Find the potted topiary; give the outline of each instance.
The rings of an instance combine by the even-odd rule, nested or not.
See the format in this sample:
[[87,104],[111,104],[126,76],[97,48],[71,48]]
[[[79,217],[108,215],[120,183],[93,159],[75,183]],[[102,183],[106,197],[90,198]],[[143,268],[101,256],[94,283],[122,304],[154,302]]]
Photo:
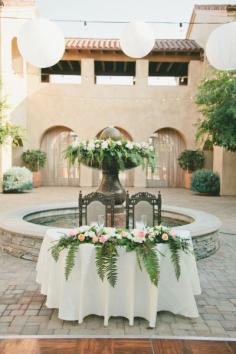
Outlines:
[[178,160],[179,165],[185,172],[185,187],[186,189],[190,189],[191,177],[193,172],[203,167],[205,158],[203,152],[199,150],[185,150],[179,155]]
[[32,181],[32,172],[27,169],[28,168],[22,167],[13,167],[4,173],[3,178],[3,192],[6,193],[17,193],[22,192],[26,190],[31,190],[33,186]]
[[191,183],[191,191],[197,192],[201,194],[208,195],[212,195],[216,196],[219,195],[220,189],[220,178],[218,174],[210,170],[205,169],[201,169],[194,172],[192,176]]
[[22,153],[22,159],[24,163],[33,173],[33,187],[37,187],[41,186],[41,173],[40,169],[44,167],[46,163],[46,153],[41,151],[42,150],[28,150]]

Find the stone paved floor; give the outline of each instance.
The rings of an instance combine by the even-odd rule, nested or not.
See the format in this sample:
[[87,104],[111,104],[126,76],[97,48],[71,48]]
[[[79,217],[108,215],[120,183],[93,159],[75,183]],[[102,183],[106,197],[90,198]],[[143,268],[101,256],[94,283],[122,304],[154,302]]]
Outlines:
[[103,318],[96,316],[90,316],[86,318],[83,324],[79,325],[75,322],[64,321],[57,319],[57,310],[50,310],[45,307],[45,296],[41,295],[38,286],[35,282],[35,263],[15,258],[6,254],[0,253],[0,334],[16,334],[33,335],[37,334],[78,335],[143,335],[147,336],[156,335],[206,336],[229,337],[236,337],[236,236],[224,235],[221,239],[221,248],[216,254],[207,259],[197,261],[202,289],[202,295],[196,297],[200,315],[199,319],[190,319],[164,312],[157,313],[157,325],[155,329],[148,329],[148,322],[142,319],[136,319],[133,327],[128,326],[128,320],[121,318],[111,318],[108,328],[103,326]]
[[[121,318],[110,319],[108,328],[103,326],[103,318],[95,316],[90,316],[86,318],[83,324],[79,325],[75,322],[62,321],[58,319],[56,310],[50,310],[45,307],[45,297],[41,295],[38,286],[35,282],[35,264],[29,261],[18,259],[0,252],[0,334],[49,335],[115,335],[119,336],[128,335],[143,336],[162,335],[195,336],[236,337],[236,237],[232,234],[236,234],[236,198],[230,197],[202,197],[193,195],[187,191],[179,189],[164,189],[163,194],[164,203],[188,207],[192,207],[211,212],[220,217],[223,223],[221,237],[221,248],[216,254],[206,259],[198,261],[198,266],[202,289],[202,295],[196,297],[200,315],[198,319],[190,319],[164,312],[157,313],[157,325],[155,329],[148,329],[147,321],[137,318],[133,327],[128,326],[128,320]],[[0,195],[0,213],[9,209],[17,209],[21,207],[43,203],[61,201],[73,201],[77,196],[77,189],[71,188],[44,188],[33,191],[33,193],[20,195]]]

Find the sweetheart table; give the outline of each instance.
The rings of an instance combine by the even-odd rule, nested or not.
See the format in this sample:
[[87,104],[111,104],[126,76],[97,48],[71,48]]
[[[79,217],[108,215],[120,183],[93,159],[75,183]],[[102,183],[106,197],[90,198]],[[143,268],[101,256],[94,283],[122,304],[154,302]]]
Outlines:
[[[57,263],[53,258],[50,249],[66,230],[50,229],[46,232],[41,248],[37,265],[37,276],[36,280],[41,286],[41,293],[47,296],[46,304],[47,308],[58,308],[58,318],[65,320],[82,322],[85,317],[92,314],[104,317],[104,325],[108,325],[108,321],[111,316],[122,316],[128,318],[129,324],[133,325],[134,317],[141,317],[146,319],[151,327],[155,327],[156,321],[156,315],[158,311],[168,311],[188,317],[199,317],[194,295],[200,294],[201,290],[194,254],[181,251],[180,255],[181,275],[177,281],[169,248],[167,244],[158,244],[160,267],[160,276],[158,288],[152,284],[146,271],[140,269],[137,263],[135,252],[126,252],[123,247],[119,247],[118,268],[118,279],[114,289],[105,279],[102,283],[97,274],[95,259],[95,247],[91,244],[84,244],[79,247],[74,266],[67,281],[64,274],[67,249],[63,250]],[[181,230],[179,236],[191,239],[189,232]]]

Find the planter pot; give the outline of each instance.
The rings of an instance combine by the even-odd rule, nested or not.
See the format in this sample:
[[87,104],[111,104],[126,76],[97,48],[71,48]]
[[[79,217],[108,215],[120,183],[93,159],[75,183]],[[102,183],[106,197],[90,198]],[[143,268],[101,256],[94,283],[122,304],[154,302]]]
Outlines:
[[190,189],[191,183],[192,172],[185,171],[185,187],[186,189]]
[[36,188],[41,186],[42,179],[41,172],[42,171],[35,171],[37,172],[33,172],[33,187]]

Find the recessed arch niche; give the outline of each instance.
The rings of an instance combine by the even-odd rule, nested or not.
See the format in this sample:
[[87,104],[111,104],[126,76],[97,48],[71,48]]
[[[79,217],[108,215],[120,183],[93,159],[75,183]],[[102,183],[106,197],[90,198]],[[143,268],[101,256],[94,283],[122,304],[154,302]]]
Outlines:
[[165,128],[158,130],[150,137],[150,141],[153,145],[155,151],[156,157],[156,168],[153,174],[148,167],[147,174],[147,187],[182,187],[184,184],[184,171],[179,167],[178,162],[178,157],[181,152],[186,149],[186,145],[185,140],[181,133],[175,129],[171,128]]
[[80,180],[80,172],[78,164],[70,167],[68,161],[64,157],[64,152],[68,145],[70,144],[77,138],[78,134],[73,131],[70,128],[62,126],[55,126],[46,130],[42,137],[41,142],[41,150],[47,153],[47,162],[45,167],[42,171],[42,177],[43,185],[60,186],[79,186]]

